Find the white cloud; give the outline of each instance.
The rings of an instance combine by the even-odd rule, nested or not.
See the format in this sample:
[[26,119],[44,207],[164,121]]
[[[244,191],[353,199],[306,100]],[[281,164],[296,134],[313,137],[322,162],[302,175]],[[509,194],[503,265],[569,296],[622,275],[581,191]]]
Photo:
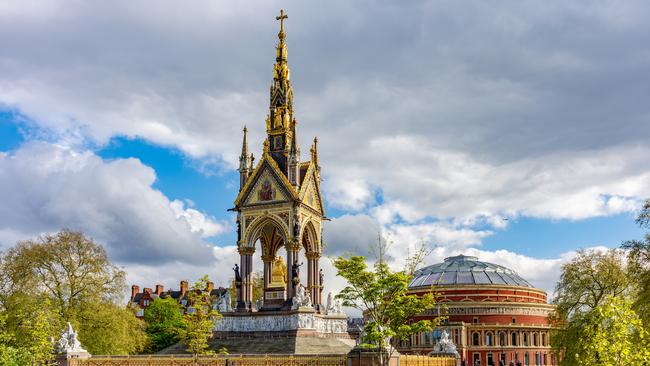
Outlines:
[[172,202],[163,194],[152,187],[156,177],[155,172],[136,159],[120,159],[105,161],[90,151],[79,151],[47,143],[29,143],[14,152],[0,155],[0,230],[0,242],[6,245],[13,244],[19,235],[24,239],[46,232],[51,232],[66,228],[83,231],[100,242],[105,244],[112,259],[122,263],[137,263],[162,264],[172,261],[201,265],[211,263],[211,245],[201,240],[201,236],[214,236],[226,227],[192,208],[185,209],[177,200]]
[[[190,231],[200,233],[203,238],[213,237],[225,232],[230,229],[226,222],[219,222],[212,218],[205,215],[196,209],[190,208],[185,208],[184,202],[179,200],[172,200],[170,205],[177,219],[183,219],[187,221],[190,226]],[[191,200],[188,205],[192,205]]]
[[[425,3],[367,4],[332,1],[315,12],[309,5],[294,1],[285,4],[292,18],[286,23],[303,152],[314,134],[320,136],[326,199],[337,207],[352,211],[374,210],[375,216],[416,222],[424,217],[460,220],[484,219],[499,227],[504,221],[490,218],[523,215],[547,218],[579,219],[630,211],[647,194],[649,168],[642,161],[647,149],[650,133],[647,127],[648,105],[636,102],[648,96],[648,59],[638,44],[648,44],[647,2],[637,1],[621,6],[615,1],[595,2],[587,6],[526,2],[501,6]],[[203,0],[186,7],[171,3],[153,8],[145,1],[127,1],[104,4],[50,2],[45,6],[26,1],[0,7],[0,102],[25,114],[60,141],[75,145],[87,139],[101,144],[114,135],[138,136],[158,144],[176,147],[193,158],[234,169],[243,124],[249,124],[253,149],[260,151],[277,27],[273,19],[278,4],[258,2],[254,7]]]

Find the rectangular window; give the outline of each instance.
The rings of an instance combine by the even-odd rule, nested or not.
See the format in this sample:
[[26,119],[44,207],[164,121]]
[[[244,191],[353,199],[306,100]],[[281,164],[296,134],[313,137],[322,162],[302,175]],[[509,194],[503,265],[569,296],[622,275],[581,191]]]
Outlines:
[[516,318],[513,317],[512,320],[512,324],[516,324]]
[[473,324],[478,324],[478,317],[474,317],[473,320]]

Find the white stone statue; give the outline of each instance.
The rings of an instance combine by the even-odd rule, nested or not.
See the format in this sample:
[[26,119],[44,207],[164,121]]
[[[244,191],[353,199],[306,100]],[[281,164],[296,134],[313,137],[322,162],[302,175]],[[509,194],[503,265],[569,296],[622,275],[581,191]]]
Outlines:
[[339,313],[339,314],[343,313],[342,306],[340,300],[336,300],[334,304],[333,311],[335,313]]
[[309,292],[305,290],[304,300],[303,302],[303,306],[309,307],[313,306],[312,305],[311,297]]
[[456,347],[452,340],[450,339],[447,331],[443,329],[440,340],[437,341],[433,349],[432,354],[452,354],[459,357]]
[[73,329],[71,323],[68,321],[66,330],[62,332],[59,340],[55,345],[56,352],[61,354],[78,353],[89,353],[84,349],[83,349],[78,339],[77,334]]
[[234,310],[232,310],[230,289],[229,287],[226,291],[224,298],[225,306],[225,311],[227,312],[231,312]]
[[296,292],[293,298],[292,299],[292,310],[296,310],[301,306],[303,306],[304,300],[304,287],[301,283],[296,286]]
[[334,310],[334,301],[332,292],[330,291],[328,294],[327,298],[326,307],[326,314],[329,314],[329,312]]

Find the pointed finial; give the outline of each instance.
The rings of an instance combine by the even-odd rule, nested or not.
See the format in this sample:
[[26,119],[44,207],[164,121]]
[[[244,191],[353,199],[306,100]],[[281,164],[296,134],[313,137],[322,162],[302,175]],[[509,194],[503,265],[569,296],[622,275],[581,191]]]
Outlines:
[[242,152],[240,158],[240,160],[245,159],[247,159],[246,158],[248,154],[247,132],[247,129],[246,124],[243,129],[243,135],[242,148]]

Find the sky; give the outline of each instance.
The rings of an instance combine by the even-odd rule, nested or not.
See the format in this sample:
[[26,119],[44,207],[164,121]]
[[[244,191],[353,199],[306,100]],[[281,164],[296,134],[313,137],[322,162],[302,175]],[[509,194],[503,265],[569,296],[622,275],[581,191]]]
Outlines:
[[326,292],[340,290],[345,282],[336,277],[329,258],[349,254],[367,255],[380,232],[390,242],[389,259],[397,269],[419,245],[431,248],[423,266],[462,253],[514,269],[533,284],[551,293],[562,267],[581,248],[611,248],[642,235],[633,218],[650,189],[650,3],[643,1],[508,2],[450,1],[199,1],[188,3],[137,0],[106,2],[25,1],[0,3],[0,249],[65,228],[81,230],[106,247],[111,259],[127,271],[129,284],[178,288],[178,281],[208,274],[219,285],[227,285],[237,258],[234,216],[229,211],[240,187],[237,169],[243,126],[248,125],[250,147],[260,157],[278,28],[275,17],[283,7],[290,18],[285,22],[299,138],[304,156],[313,137],[318,136],[326,211],[324,268]]

